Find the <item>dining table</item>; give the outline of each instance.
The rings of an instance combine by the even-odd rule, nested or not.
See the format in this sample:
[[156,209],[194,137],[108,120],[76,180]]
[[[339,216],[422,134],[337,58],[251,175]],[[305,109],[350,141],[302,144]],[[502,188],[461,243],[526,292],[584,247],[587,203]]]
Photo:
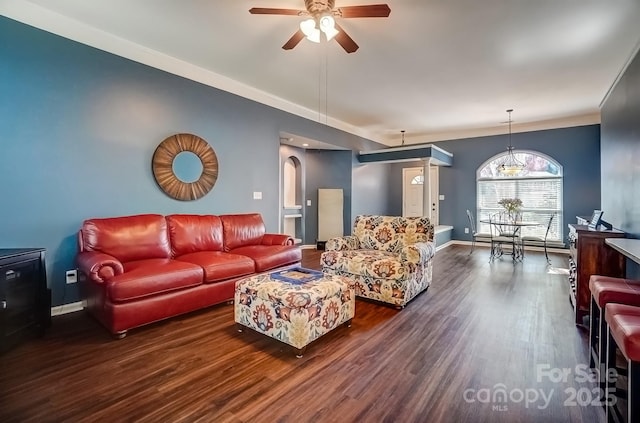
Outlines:
[[[491,233],[491,239],[490,262],[500,257],[506,253],[502,247],[505,244],[511,244],[511,252],[506,254],[511,255],[513,262],[521,262],[524,257],[524,246],[520,238],[521,227],[539,226],[540,222],[525,220],[503,220],[481,219],[480,222],[489,224],[495,227],[490,229]],[[494,230],[498,232],[494,238]]]

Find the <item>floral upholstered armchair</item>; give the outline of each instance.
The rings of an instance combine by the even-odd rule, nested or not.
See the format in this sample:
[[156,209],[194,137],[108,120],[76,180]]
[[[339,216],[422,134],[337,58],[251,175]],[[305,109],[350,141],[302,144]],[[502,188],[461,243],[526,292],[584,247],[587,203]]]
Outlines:
[[400,217],[392,216],[360,215],[355,218],[353,235],[334,238],[327,241],[325,249],[321,256],[322,270],[326,273],[346,276],[354,283],[357,296],[371,299],[391,304],[400,309],[419,293],[427,289],[432,279],[432,263],[435,252],[434,237],[434,226],[427,217]]

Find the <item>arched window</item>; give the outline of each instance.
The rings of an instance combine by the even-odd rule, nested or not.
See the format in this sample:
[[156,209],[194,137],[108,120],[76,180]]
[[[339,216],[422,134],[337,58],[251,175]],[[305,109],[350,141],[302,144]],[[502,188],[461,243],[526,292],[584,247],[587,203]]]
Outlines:
[[423,185],[424,183],[424,176],[422,175],[416,175],[411,181],[411,185]]
[[[544,238],[549,219],[553,213],[557,213],[549,232],[548,241],[563,242],[563,221],[562,217],[563,203],[562,187],[563,183],[563,173],[562,166],[552,158],[539,152],[519,150],[513,152],[517,159],[526,165],[524,170],[516,176],[506,176],[499,173],[497,167],[506,159],[507,151],[491,158],[479,167],[477,171],[477,221],[487,220],[491,214],[504,210],[497,202],[504,198],[519,198],[523,202],[522,210],[523,220],[540,222],[540,226],[526,227],[522,228],[522,236],[538,236]],[[478,229],[481,232],[489,232],[489,225],[481,222]]]

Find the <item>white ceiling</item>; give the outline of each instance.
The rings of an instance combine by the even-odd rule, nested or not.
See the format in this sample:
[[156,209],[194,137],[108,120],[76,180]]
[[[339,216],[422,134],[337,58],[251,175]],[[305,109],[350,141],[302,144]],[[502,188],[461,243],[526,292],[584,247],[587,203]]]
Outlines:
[[[280,48],[297,29],[301,18],[293,16],[250,15],[247,10],[252,7],[304,8],[304,0],[0,0],[0,14],[50,31],[116,53],[390,145],[400,145],[400,130],[406,130],[406,144],[506,132],[507,108],[513,108],[514,132],[535,128],[556,127],[599,122],[599,106],[620,71],[638,47],[640,37],[640,0],[386,0],[392,11],[389,18],[338,19],[339,23],[361,48],[353,54],[346,54],[335,41],[319,45],[304,40],[290,52]],[[384,0],[336,0],[336,7],[384,2]]]

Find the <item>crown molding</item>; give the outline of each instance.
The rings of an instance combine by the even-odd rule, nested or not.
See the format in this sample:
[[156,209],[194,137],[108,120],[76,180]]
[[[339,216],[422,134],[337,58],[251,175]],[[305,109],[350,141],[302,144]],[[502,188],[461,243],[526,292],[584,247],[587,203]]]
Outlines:
[[612,92],[636,56],[640,51],[640,39],[637,43],[631,52],[630,56],[622,67],[614,80],[605,94],[599,105],[600,109],[601,109],[610,96]]
[[[9,18],[51,33],[104,51],[211,87],[222,90],[283,111],[390,147],[397,146],[400,142],[397,138],[374,133],[370,131],[327,116],[319,116],[318,111],[310,109],[185,61],[149,48],[86,24],[25,0],[0,0],[0,14]],[[504,125],[485,128],[473,128],[411,135],[406,138],[405,144],[421,144],[449,140],[505,134]],[[514,133],[587,125],[600,123],[600,112],[595,112],[582,115],[544,121],[516,124],[511,127]],[[640,47],[639,42],[629,60],[612,86],[613,87]],[[611,87],[600,104],[600,107],[610,93]]]
[[319,118],[318,112],[273,95],[185,61],[149,48],[112,34],[24,0],[0,0],[0,15],[51,33],[157,69],[201,83],[310,120],[380,143],[384,142],[374,138],[373,134],[360,128],[330,117]]
[[[529,122],[512,125],[512,133],[519,133],[564,128],[600,124],[601,120],[600,111],[597,112],[584,114],[576,116],[533,122]],[[507,134],[505,126],[494,126],[496,127],[477,128],[416,135],[405,139],[405,145],[418,144],[450,140],[474,138],[487,136],[502,135]],[[393,141],[387,140],[385,144],[398,146],[398,140],[394,139]]]

